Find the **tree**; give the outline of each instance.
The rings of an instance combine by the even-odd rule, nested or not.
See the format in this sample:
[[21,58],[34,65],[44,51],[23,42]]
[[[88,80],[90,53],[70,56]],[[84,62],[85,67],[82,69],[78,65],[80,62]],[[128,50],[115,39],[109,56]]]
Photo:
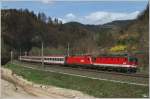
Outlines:
[[48,24],[51,24],[49,25],[53,24],[52,18],[50,17],[48,17]]
[[38,19],[42,21],[42,22],[46,22],[47,18],[45,14],[43,13],[38,13]]

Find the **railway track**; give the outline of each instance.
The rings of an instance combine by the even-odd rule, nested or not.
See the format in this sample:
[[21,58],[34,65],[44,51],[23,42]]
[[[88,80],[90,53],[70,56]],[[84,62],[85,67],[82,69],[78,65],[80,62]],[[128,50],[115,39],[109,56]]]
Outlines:
[[118,75],[128,76],[135,77],[148,78],[149,78],[149,75],[137,73],[127,74],[129,73],[123,73],[111,71],[102,71],[98,70],[100,71],[96,70],[91,70],[85,69],[88,71],[97,72],[109,74]]
[[[149,78],[149,75],[145,74],[137,73],[129,73],[131,74],[118,72],[111,71],[97,70],[92,69],[78,68],[74,67],[70,67],[59,65],[49,65],[45,64],[44,66],[47,68],[51,66],[51,67],[55,67],[68,69],[71,70],[69,69],[73,70],[77,70],[82,72],[83,71],[92,72],[96,73],[100,73],[114,75],[126,76],[131,77],[135,77],[138,78],[136,77],[141,78]],[[28,64],[37,65],[41,67],[41,64],[39,63],[32,63],[24,62],[22,63]]]
[[22,62],[17,61],[13,63],[27,68],[31,68],[33,69],[45,71],[57,73],[70,75],[84,77],[92,79],[96,79],[101,80],[110,81],[116,83],[123,83],[137,85],[144,86],[148,86],[149,84],[148,85],[149,80],[147,76],[145,78],[145,75],[139,74],[130,74],[132,75],[128,74],[119,73],[103,71],[90,70],[79,68],[75,68],[65,67],[58,65],[45,65],[45,67],[42,67],[41,64],[37,63],[33,63],[23,62]]

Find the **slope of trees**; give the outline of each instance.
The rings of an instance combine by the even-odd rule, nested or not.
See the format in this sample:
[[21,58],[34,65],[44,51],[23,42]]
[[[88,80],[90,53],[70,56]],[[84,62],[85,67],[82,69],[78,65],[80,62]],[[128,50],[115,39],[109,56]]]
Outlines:
[[118,38],[119,43],[120,43],[124,44],[128,46],[128,51],[134,51],[132,50],[141,51],[139,52],[143,53],[143,58],[139,58],[140,64],[141,66],[145,66],[148,67],[149,61],[149,4],[144,11],[132,22],[124,29],[122,29],[121,33],[119,34],[121,34]]
[[1,19],[2,27],[1,25],[2,35],[2,63],[6,63],[9,59],[10,55],[9,56],[11,50],[17,52],[16,57],[19,53],[21,48],[21,52],[27,51],[30,54],[36,54],[40,55],[41,42],[45,43],[44,44],[45,49],[45,54],[51,54],[55,53],[56,54],[55,50],[58,50],[58,54],[65,54],[66,52],[68,42],[70,45],[71,53],[73,54],[80,53],[99,54],[104,51],[102,50],[107,50],[108,53],[110,49],[114,47],[114,46],[121,45],[127,46],[127,51],[141,50],[145,52],[145,56],[147,52],[148,54],[148,47],[149,49],[148,42],[148,25],[149,15],[148,17],[149,12],[148,7],[147,5],[147,9],[140,14],[137,19],[133,20],[117,21],[112,22],[102,25],[86,25],[76,22],[71,22],[63,24],[62,23],[61,21],[56,18],[54,19],[50,18],[52,17],[48,17],[43,13],[38,13],[37,15],[33,12],[26,9],[22,9],[18,10],[14,9],[2,9],[1,12]]
[[[89,31],[81,26],[81,25],[76,24],[76,22],[66,24],[62,24],[62,22],[56,18],[54,19],[50,18],[52,17],[47,17],[44,13],[40,13],[37,15],[33,13],[35,12],[31,12],[26,9],[25,10],[19,9],[21,10],[11,9],[2,9],[1,13],[2,17],[1,16],[2,24],[2,34],[3,46],[7,46],[9,47],[4,47],[4,50],[2,50],[2,53],[10,53],[11,50],[18,52],[21,50],[22,52],[26,51],[28,52],[34,47],[40,48],[41,46],[41,42],[43,42],[45,48],[58,48],[65,49],[67,48],[67,44],[70,43],[70,47],[72,47],[77,44],[79,45],[78,47],[80,47],[80,44],[78,41],[79,40],[86,39],[84,38],[92,39],[91,31]],[[6,55],[2,55],[2,59],[3,61],[4,57]]]

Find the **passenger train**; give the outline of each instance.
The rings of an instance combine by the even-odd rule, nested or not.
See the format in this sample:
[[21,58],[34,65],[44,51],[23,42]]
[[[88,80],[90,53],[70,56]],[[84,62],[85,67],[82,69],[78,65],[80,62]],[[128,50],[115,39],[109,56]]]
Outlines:
[[68,66],[74,67],[78,67],[100,69],[114,69],[119,70],[121,69],[126,70],[132,72],[136,72],[136,70],[138,67],[138,61],[136,57],[127,55],[123,56],[101,56],[93,57],[89,55],[72,56],[64,56],[53,55],[49,56],[42,56],[44,57],[38,56],[20,56],[19,59],[21,61],[32,62],[36,62],[41,63],[43,60],[44,64],[56,64]]

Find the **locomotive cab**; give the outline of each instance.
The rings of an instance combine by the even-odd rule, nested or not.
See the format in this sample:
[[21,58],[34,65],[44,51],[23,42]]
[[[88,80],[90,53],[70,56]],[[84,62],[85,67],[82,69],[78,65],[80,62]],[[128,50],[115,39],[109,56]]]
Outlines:
[[128,56],[128,61],[129,69],[131,69],[127,72],[136,72],[138,68],[138,59],[136,57],[132,56]]
[[138,59],[136,57],[130,56],[129,55],[128,60],[130,65],[132,65],[137,66],[138,64]]

